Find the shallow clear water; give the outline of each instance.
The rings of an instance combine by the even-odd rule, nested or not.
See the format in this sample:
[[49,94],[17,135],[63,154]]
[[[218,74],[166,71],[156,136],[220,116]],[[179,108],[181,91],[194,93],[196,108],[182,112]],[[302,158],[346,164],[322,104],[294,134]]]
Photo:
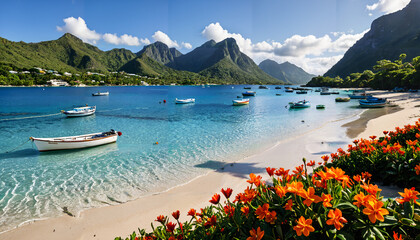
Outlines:
[[[158,192],[186,182],[212,169],[219,168],[227,161],[234,161],[254,153],[279,141],[315,128],[327,122],[347,117],[359,113],[356,102],[335,103],[334,99],[340,95],[321,96],[314,92],[303,95],[276,90],[271,85],[269,90],[253,88],[257,93],[257,97],[250,97],[250,105],[232,107],[232,100],[245,91],[242,86],[186,86],[180,87],[154,86],[149,87],[51,88],[0,88],[0,231],[6,230],[28,220],[62,215],[62,207],[67,206],[70,212],[76,213],[83,209],[128,201],[154,192]],[[105,131],[114,129],[123,133],[116,143],[89,149],[40,153],[28,142],[16,150],[6,153],[28,140],[29,136],[40,137],[68,136]],[[66,118],[60,111],[87,104],[97,106],[97,113],[92,116],[77,118]],[[313,107],[306,109],[290,110],[285,107],[290,101],[309,100]],[[174,105],[174,98],[196,98],[196,104]],[[110,91],[110,96],[92,97],[91,92]],[[325,104],[326,110],[316,110],[316,104]]]

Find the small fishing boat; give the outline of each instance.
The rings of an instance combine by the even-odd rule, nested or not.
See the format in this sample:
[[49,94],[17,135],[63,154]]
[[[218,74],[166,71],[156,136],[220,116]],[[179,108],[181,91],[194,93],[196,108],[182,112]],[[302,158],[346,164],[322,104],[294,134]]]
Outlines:
[[245,96],[255,96],[256,94],[256,92],[252,91],[245,91],[247,92],[243,92],[242,95]]
[[293,93],[294,90],[292,89],[286,89],[285,92],[292,93]]
[[307,91],[303,90],[300,90],[296,91],[296,94],[307,94]]
[[268,87],[264,86],[259,86],[259,89],[268,89]]
[[244,89],[251,89],[251,87],[244,87]]
[[367,98],[363,100],[359,100],[359,103],[360,107],[365,108],[377,108],[384,107],[386,104],[386,98],[378,98],[370,96],[367,97]]
[[184,99],[177,99],[176,97],[175,102],[177,104],[182,104],[195,103],[195,99],[194,98]]
[[94,114],[96,110],[96,106],[87,106],[83,107],[79,107],[75,108],[72,110],[66,111],[62,110],[61,112],[67,116],[68,117],[75,117],[88,116]]
[[245,105],[249,104],[249,99],[239,99],[235,100],[232,100],[233,104],[233,106],[238,106]]
[[281,89],[281,87],[280,86],[276,86],[275,89]]
[[366,94],[365,90],[354,90],[352,94],[348,94],[348,96],[352,99],[365,99],[369,96],[371,96],[371,94]]
[[325,105],[316,105],[316,109],[325,109]]
[[315,90],[313,91],[315,92],[321,92],[321,89],[317,89]]
[[51,138],[41,138],[29,137],[33,141],[40,152],[57,150],[78,149],[92,147],[106,144],[116,142],[118,137],[122,135],[122,132],[117,132],[112,129],[110,131],[76,136],[59,137]]
[[109,92],[99,92],[95,93],[92,93],[92,96],[108,96],[109,94]]
[[276,96],[281,96],[283,94],[277,93]]
[[344,98],[339,97],[334,100],[337,102],[349,102],[350,101],[350,97],[342,97]]
[[320,95],[329,95],[332,93],[328,91],[322,91],[321,90]]
[[332,91],[334,92],[330,92],[330,94],[341,94],[337,91]]
[[290,108],[306,108],[310,107],[309,101],[304,100],[302,101],[294,102],[290,102],[289,104]]

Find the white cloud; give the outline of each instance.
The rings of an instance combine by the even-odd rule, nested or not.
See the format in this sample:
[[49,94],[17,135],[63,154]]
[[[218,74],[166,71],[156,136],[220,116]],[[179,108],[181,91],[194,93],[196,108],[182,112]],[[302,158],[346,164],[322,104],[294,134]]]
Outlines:
[[182,42],[181,45],[183,48],[187,49],[191,49],[192,47],[193,46],[189,43]]
[[294,35],[281,42],[273,41],[265,41],[254,43],[248,38],[244,38],[241,34],[235,33],[230,33],[220,25],[217,21],[206,26],[202,32],[203,37],[208,40],[212,39],[219,42],[227,38],[234,38],[239,46],[240,50],[250,57],[258,63],[266,59],[271,59],[281,63],[287,61],[295,64],[310,73],[317,74],[323,74],[337,62],[341,59],[345,51],[346,51],[369,30],[356,34],[352,34],[352,30],[347,33],[341,32],[336,32],[319,37],[311,35],[306,36]]
[[180,44],[177,43],[177,41],[172,40],[167,34],[161,31],[156,31],[152,37],[155,41],[159,41],[165,44],[170,48],[180,48],[191,49],[192,47],[193,46],[189,43],[183,42]]
[[78,37],[84,41],[85,42],[96,44],[97,41],[101,38],[101,34],[96,33],[96,31],[92,30],[90,30],[87,26],[86,22],[80,17],[76,18],[72,17],[69,17],[64,19],[65,25],[61,27],[57,26],[57,30],[63,32],[70,33]]
[[379,0],[379,1],[371,5],[367,5],[366,8],[370,11],[379,10],[379,11],[387,14],[390,13],[395,12],[404,8],[410,1],[411,0]]
[[123,45],[134,46],[138,46],[142,44],[150,44],[150,42],[147,38],[145,39],[140,39],[137,37],[131,35],[125,34],[119,37],[115,34],[106,33],[101,37],[108,43],[116,45]]

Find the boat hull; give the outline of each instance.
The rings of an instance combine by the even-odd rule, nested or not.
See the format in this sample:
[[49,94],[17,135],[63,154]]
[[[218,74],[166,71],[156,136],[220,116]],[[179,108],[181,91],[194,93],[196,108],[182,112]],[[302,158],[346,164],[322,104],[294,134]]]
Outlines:
[[92,115],[96,112],[94,111],[90,112],[84,113],[68,113],[64,112],[64,114],[68,117],[79,117]]
[[383,103],[359,103],[360,107],[365,108],[380,108],[385,107],[386,103],[385,102]]
[[233,100],[232,103],[233,101],[233,106],[235,106],[248,105],[249,103],[249,99],[245,99],[247,100]]
[[109,94],[109,92],[105,92],[101,93],[92,93],[92,96],[108,96]]
[[175,102],[177,104],[184,104],[195,103],[195,99],[176,99]]
[[68,117],[79,117],[93,115],[96,111],[96,106],[92,106],[94,107],[87,107],[75,108],[74,110],[66,111],[61,111]]
[[[66,137],[70,139],[73,138],[76,140],[60,140],[60,138],[31,138],[40,152],[52,151],[61,150],[78,149],[87,148],[113,143],[117,141],[118,136],[116,133],[108,136],[89,139],[83,139],[83,136]],[[85,135],[84,136],[90,136],[95,134]],[[102,134],[101,132],[96,134]]]

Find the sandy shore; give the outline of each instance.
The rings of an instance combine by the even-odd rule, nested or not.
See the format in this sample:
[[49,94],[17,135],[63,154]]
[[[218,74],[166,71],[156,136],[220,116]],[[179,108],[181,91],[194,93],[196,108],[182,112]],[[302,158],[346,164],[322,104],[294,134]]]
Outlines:
[[[420,116],[420,95],[405,93],[390,93],[377,91],[375,96],[386,97],[396,106],[376,111],[367,110],[360,116],[327,123],[315,130],[309,130],[304,134],[278,143],[274,146],[255,155],[247,157],[237,162],[229,164],[222,168],[211,172],[184,185],[173,188],[165,192],[145,197],[123,204],[87,210],[81,213],[79,217],[64,216],[31,222],[0,235],[0,239],[113,239],[117,236],[126,237],[139,227],[150,229],[150,224],[160,214],[169,215],[176,210],[181,210],[181,218],[186,219],[186,213],[191,208],[197,209],[209,205],[209,200],[214,193],[219,192],[221,188],[230,187],[234,189],[233,195],[241,191],[247,186],[246,181],[250,172],[266,176],[265,167],[277,167],[292,168],[301,164],[303,157],[312,160],[320,161],[320,156],[334,152],[340,147],[346,147],[353,138],[367,137],[371,135],[381,136],[383,130],[392,130],[397,126],[402,126],[416,121]],[[311,128],[302,122],[302,127]]]

